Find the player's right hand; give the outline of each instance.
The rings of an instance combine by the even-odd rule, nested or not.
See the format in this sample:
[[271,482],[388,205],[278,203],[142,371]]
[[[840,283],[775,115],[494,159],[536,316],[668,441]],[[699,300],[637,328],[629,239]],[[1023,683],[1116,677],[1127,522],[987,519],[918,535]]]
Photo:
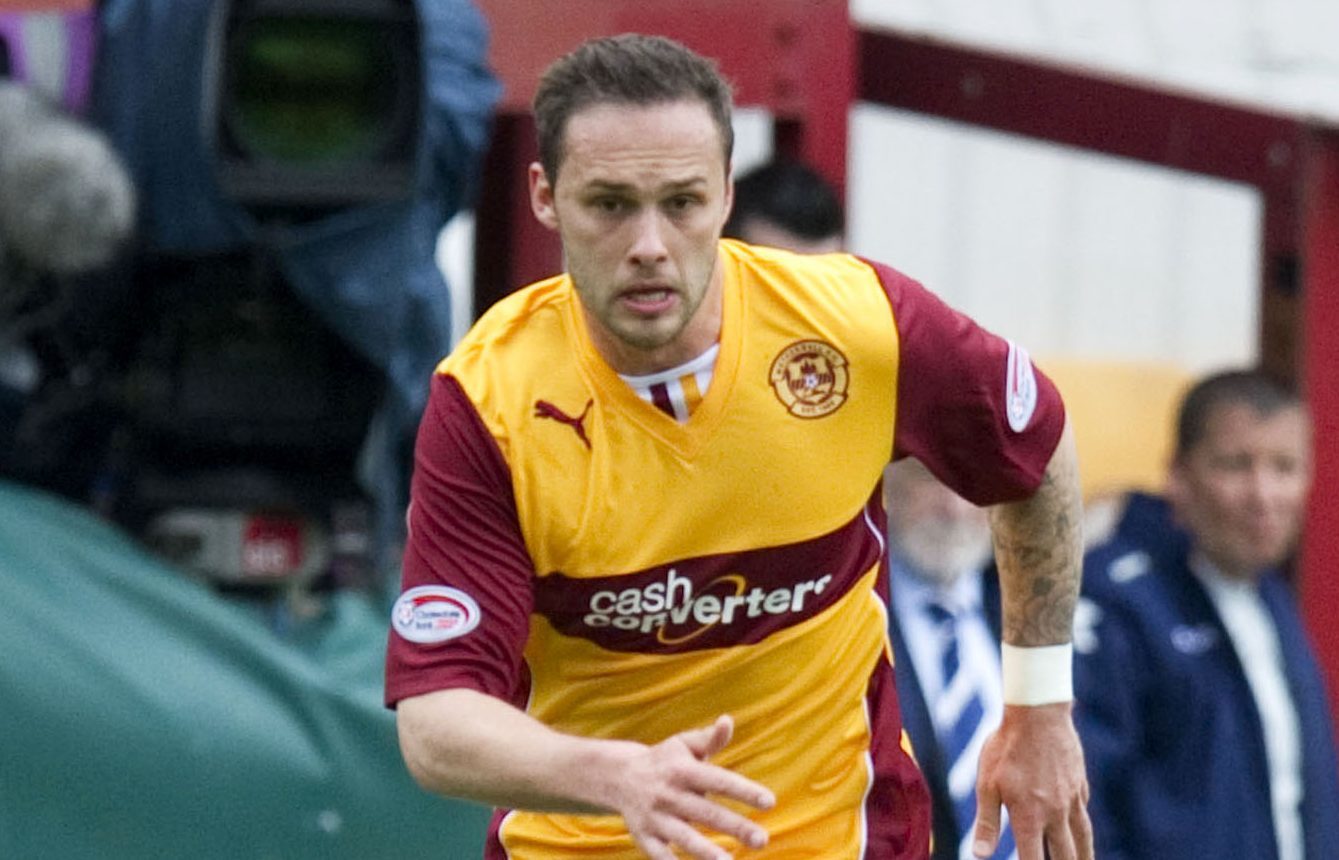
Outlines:
[[730,743],[734,723],[729,716],[720,716],[711,726],[682,732],[654,746],[648,747],[628,762],[624,795],[617,807],[638,847],[652,860],[676,860],[676,847],[697,860],[728,860],[732,855],[706,837],[697,827],[727,835],[752,848],[762,848],[767,842],[767,830],[709,797],[711,795],[732,799],[759,809],[770,809],[776,802],[771,790],[734,772],[709,763],[708,759]]

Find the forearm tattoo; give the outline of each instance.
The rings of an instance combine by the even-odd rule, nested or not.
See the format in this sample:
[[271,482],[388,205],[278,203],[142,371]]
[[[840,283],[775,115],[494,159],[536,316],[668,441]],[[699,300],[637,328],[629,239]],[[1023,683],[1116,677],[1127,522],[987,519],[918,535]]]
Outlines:
[[1070,451],[1052,458],[1038,491],[1030,499],[995,506],[991,511],[992,530],[1003,595],[1003,639],[1016,646],[1045,646],[1071,641],[1073,614],[1080,584],[1082,552],[1081,505],[1076,459]]

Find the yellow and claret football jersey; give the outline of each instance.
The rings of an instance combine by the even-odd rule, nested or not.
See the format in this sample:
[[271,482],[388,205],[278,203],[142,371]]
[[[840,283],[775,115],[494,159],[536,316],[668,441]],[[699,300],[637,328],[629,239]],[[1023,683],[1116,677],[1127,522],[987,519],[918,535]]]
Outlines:
[[[899,273],[849,255],[801,256],[722,241],[724,317],[713,381],[685,423],[640,398],[601,358],[589,340],[575,290],[566,275],[536,284],[495,305],[438,370],[418,441],[402,595],[392,613],[386,702],[449,687],[466,686],[510,701],[560,732],[654,743],[727,713],[737,722],[733,743],[712,760],[772,788],[778,805],[753,815],[771,834],[768,848],[753,852],[725,837],[712,836],[738,857],[923,859],[929,846],[929,800],[901,731],[888,642],[882,469],[892,456],[914,455],[967,497],[984,505],[1033,492],[1059,437],[1064,418],[1055,391],[1019,348],[986,332]],[[488,858],[639,857],[618,816],[578,816],[499,810],[489,837]]]

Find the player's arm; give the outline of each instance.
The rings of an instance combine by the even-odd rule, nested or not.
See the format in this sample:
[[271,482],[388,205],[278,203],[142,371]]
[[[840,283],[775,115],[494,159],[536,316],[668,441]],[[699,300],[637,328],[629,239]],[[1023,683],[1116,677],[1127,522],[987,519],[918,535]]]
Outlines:
[[1021,860],[1042,860],[1045,849],[1053,860],[1087,860],[1093,856],[1083,756],[1071,715],[1070,638],[1080,574],[1080,496],[1073,439],[1059,394],[1052,382],[1034,369],[1024,349],[985,330],[944,303],[918,283],[880,264],[871,263],[889,298],[898,332],[899,371],[894,456],[916,456],[943,482],[974,503],[992,507],[992,529],[1003,594],[1005,711],[1002,726],[983,746],[978,789],[977,855],[985,856],[998,840],[1001,802],[1008,808]]
[[1002,587],[1003,642],[1021,648],[1067,645],[1072,639],[1073,617],[1080,587],[1082,562],[1081,495],[1072,429],[1067,421],[1036,492],[1023,500],[998,504],[991,508],[991,527]]
[[[523,539],[506,459],[458,379],[438,373],[417,441],[408,538],[402,568],[403,592],[395,607],[387,651],[386,704],[396,708],[402,754],[411,773],[427,790],[505,807],[541,811],[619,814],[646,855],[673,860],[676,848],[703,860],[728,856],[694,827],[730,835],[751,846],[766,841],[765,830],[713,799],[727,798],[764,809],[775,801],[765,788],[707,761],[729,742],[733,724],[726,717],[705,728],[683,732],[656,745],[575,737],[554,731],[510,703],[525,698],[521,667],[533,606],[533,564]],[[416,607],[426,598],[455,607],[461,622],[446,628],[414,626]]]
[[1089,793],[1080,741],[1073,725],[1070,644],[1082,564],[1081,499],[1072,431],[1067,422],[1037,491],[1027,498],[994,506],[990,513],[1002,594],[1006,705],[1002,724],[983,749],[978,787],[977,856],[987,856],[998,838],[1001,801],[1008,809],[1020,860],[1043,860],[1043,843],[1053,859],[1093,858],[1091,827],[1086,809]]
[[599,740],[558,733],[499,699],[468,689],[448,689],[411,697],[399,702],[397,722],[402,753],[413,777],[428,791],[504,807],[571,813],[621,814],[636,842],[649,858],[673,860],[676,847],[701,860],[718,860],[731,856],[701,834],[693,825],[731,836],[754,849],[767,844],[766,830],[713,799],[727,798],[764,810],[776,802],[770,790],[744,777],[707,761],[729,743],[733,724],[724,716],[711,726],[681,733],[653,746],[627,741]]

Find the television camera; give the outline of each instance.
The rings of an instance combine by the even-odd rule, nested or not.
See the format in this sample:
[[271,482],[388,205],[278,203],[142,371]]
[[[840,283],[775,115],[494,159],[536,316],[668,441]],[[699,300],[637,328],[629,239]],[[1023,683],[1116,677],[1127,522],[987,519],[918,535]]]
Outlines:
[[[171,560],[228,590],[261,591],[374,585],[373,501],[358,478],[360,454],[387,388],[386,374],[294,294],[280,262],[288,230],[359,207],[405,199],[411,193],[420,156],[424,93],[420,20],[412,0],[221,0],[212,11],[203,62],[202,135],[222,197],[251,217],[251,240],[239,248],[164,251],[140,235],[131,249],[92,277],[71,278],[52,264],[63,258],[51,248],[40,278],[58,302],[47,302],[40,326],[29,321],[21,334],[41,369],[17,421],[7,472],[92,503]],[[0,182],[0,198],[21,209],[8,184]],[[0,315],[0,326],[12,331],[14,320]]]

